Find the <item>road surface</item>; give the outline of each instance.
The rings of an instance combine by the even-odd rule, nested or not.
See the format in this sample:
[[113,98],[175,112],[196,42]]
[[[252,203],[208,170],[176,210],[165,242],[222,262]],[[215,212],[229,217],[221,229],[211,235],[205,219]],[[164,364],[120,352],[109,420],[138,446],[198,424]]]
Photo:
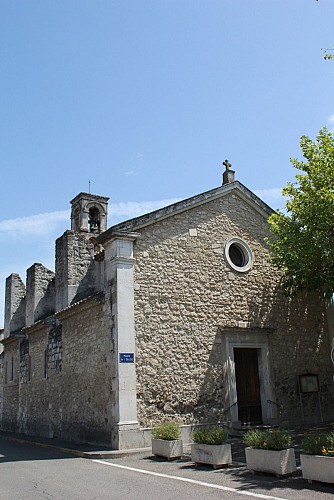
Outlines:
[[17,443],[0,439],[0,500],[107,500],[111,499],[162,500],[203,499],[246,500],[258,499],[269,500],[333,500],[334,489],[330,485],[316,484],[310,485],[300,477],[284,479],[266,475],[253,475],[242,466],[238,465],[224,469],[215,470],[204,467],[195,467],[189,457],[177,462],[167,462],[143,455],[129,458],[102,460],[77,458],[52,450]]

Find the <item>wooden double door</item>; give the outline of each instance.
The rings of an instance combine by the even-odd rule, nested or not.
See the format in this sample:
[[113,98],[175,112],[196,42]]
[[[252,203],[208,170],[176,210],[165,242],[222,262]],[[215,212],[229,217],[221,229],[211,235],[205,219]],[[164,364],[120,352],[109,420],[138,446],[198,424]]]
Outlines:
[[261,393],[260,388],[259,368],[258,357],[259,349],[253,348],[234,348],[234,354],[238,410],[238,418],[242,423],[261,424],[262,420]]

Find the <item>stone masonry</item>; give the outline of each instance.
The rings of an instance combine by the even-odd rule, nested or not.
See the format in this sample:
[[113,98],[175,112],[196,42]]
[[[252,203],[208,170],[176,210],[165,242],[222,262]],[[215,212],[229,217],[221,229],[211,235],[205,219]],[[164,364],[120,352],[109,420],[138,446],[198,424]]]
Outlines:
[[[272,268],[265,239],[269,235],[265,217],[251,206],[247,206],[237,195],[233,195],[214,201],[143,228],[135,246],[135,302],[137,357],[137,390],[139,422],[148,427],[169,416],[187,423],[230,420],[223,346],[224,331],[235,331],[238,335],[251,336],[260,329],[268,333],[272,375],[274,382],[272,404],[277,421],[293,424],[300,422],[301,414],[298,387],[298,373],[320,373],[322,411],[327,415],[333,415],[333,399],[332,368],[328,354],[330,349],[323,303],[318,296],[313,295],[290,299],[283,297],[279,290],[279,273]],[[229,266],[224,254],[225,243],[233,236],[238,236],[247,242],[254,254],[254,265],[248,273],[238,273]],[[305,396],[304,417],[311,419],[320,416],[317,395]]]
[[[102,443],[117,449],[147,445],[150,434],[146,429],[166,419],[178,420],[187,429],[202,423],[222,423],[240,426],[243,409],[240,387],[247,384],[255,386],[261,421],[266,424],[295,425],[329,421],[334,418],[333,366],[330,356],[333,340],[333,310],[316,294],[306,294],[293,298],[284,297],[280,290],[280,273],[270,264],[267,219],[272,210],[238,181],[234,181],[234,171],[228,169],[222,186],[156,211],[107,228],[107,198],[82,192],[72,200],[71,228],[56,241],[55,273],[36,263],[28,269],[26,285],[16,273],[8,277],[6,282],[5,327],[1,332],[4,351],[0,356],[0,409],[1,429],[83,442]],[[256,354],[252,366],[258,373],[251,382],[240,378],[239,352]],[[302,375],[316,378],[320,391],[301,393],[299,379]]]

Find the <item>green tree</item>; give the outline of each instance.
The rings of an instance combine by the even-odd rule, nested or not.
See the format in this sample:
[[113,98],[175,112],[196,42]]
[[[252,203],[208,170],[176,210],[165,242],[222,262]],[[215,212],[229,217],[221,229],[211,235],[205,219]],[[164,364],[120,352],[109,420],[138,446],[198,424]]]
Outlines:
[[330,60],[334,59],[334,54],[329,53],[332,52],[334,49],[330,49],[332,48],[328,49],[322,49],[324,56],[324,58],[325,60],[330,59]]
[[283,271],[282,285],[286,294],[293,295],[301,291],[317,290],[323,292],[328,298],[334,294],[334,139],[332,134],[324,128],[319,132],[315,142],[303,135],[300,144],[304,159],[302,162],[295,159],[290,160],[294,167],[303,173],[296,174],[296,182],[287,184],[282,193],[287,199],[284,212],[278,211],[269,218],[270,231],[276,236],[270,241],[272,262]]

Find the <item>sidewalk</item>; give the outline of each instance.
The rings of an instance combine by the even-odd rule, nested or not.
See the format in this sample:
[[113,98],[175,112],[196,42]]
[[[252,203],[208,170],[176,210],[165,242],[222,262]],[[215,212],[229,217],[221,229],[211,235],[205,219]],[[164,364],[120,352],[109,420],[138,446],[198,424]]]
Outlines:
[[123,450],[112,450],[106,447],[99,445],[95,445],[76,443],[65,441],[55,438],[47,438],[35,436],[30,436],[22,434],[0,431],[0,439],[17,442],[23,444],[27,444],[39,447],[51,449],[83,458],[95,458],[114,459],[136,455],[136,454],[140,455],[144,454],[150,455],[151,448],[143,448]]
[[[65,453],[83,458],[97,458],[114,459],[139,455],[148,457],[152,455],[151,447],[145,448],[138,448],[126,450],[112,450],[104,446],[78,443],[74,443],[57,439],[34,436],[27,436],[22,434],[0,431],[0,438],[24,444],[28,444],[45,448],[56,450]],[[237,464],[246,464],[245,451],[245,446],[240,435],[236,437],[230,437],[229,441],[232,445],[232,453],[233,461]],[[296,457],[297,467],[300,467],[301,440],[306,432],[328,429],[328,426],[322,428],[296,429],[290,430],[293,440],[293,445]],[[190,455],[190,444],[184,444],[184,455]]]
[[[55,450],[75,456],[92,459],[100,458],[109,459],[116,459],[134,456],[152,456],[151,447],[122,450],[113,450],[104,446],[69,442],[55,438],[47,438],[35,436],[30,436],[22,434],[0,431],[0,439],[15,441],[22,444],[27,444]],[[322,426],[300,429],[290,429],[292,440],[292,445],[295,451],[297,467],[300,466],[301,441],[305,433],[328,430],[333,430],[331,425]],[[233,462],[237,464],[245,464],[245,445],[240,435],[236,437],[230,437],[229,441],[232,445],[232,454]],[[184,455],[190,455],[190,444],[184,444]]]

